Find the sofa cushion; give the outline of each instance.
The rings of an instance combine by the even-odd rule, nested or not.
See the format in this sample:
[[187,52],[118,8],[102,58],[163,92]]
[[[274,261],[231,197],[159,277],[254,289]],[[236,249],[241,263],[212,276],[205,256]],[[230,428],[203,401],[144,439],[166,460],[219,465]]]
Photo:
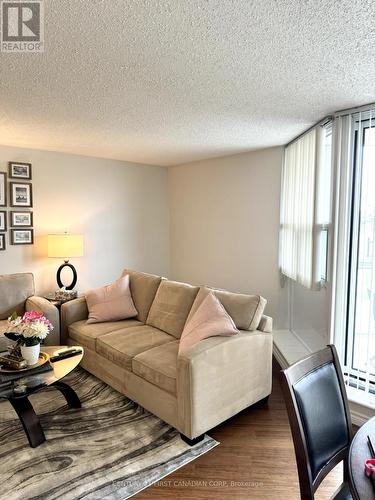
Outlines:
[[173,341],[173,337],[158,329],[150,326],[142,325],[122,330],[118,330],[99,337],[96,344],[96,352],[118,365],[130,371],[132,370],[132,361],[135,356],[154,347]]
[[109,285],[88,290],[85,294],[87,305],[89,312],[88,323],[94,323],[112,321],[117,321],[134,317],[138,314],[133,302],[129,286],[129,275],[125,275]]
[[6,330],[8,326],[8,322],[7,319],[5,320],[0,320],[0,334],[3,334]]
[[72,324],[68,327],[69,337],[77,342],[84,347],[94,350],[96,349],[96,342],[97,338],[108,333],[119,330],[123,331],[126,328],[142,325],[138,320],[128,319],[127,320],[112,322],[88,324],[86,320],[81,320]]
[[146,323],[170,334],[176,338],[180,338],[184,326],[195,298],[198,292],[199,288],[188,284],[167,280],[163,280],[160,285],[150,310]]
[[19,316],[25,312],[25,303],[26,299],[34,294],[34,279],[32,273],[17,273],[19,274],[0,275],[0,320],[7,319],[15,310]]
[[250,295],[228,292],[228,291],[211,288],[205,286],[200,288],[199,292],[195,300],[188,317],[188,321],[189,321],[205,298],[210,292],[214,293],[215,295],[220,301],[229,315],[233,320],[237,328],[241,330],[248,330],[252,331],[257,329],[263,314],[267,301],[259,295]]
[[0,351],[2,351],[6,349],[6,347],[12,343],[10,340],[5,337],[4,333],[6,330],[8,326],[8,324],[7,320],[0,320]]
[[176,394],[177,390],[176,386],[177,368],[177,358],[179,343],[178,339],[166,344],[153,348],[142,353],[133,358],[132,365],[133,372],[149,382],[170,393]]
[[181,336],[179,347],[179,354],[183,353],[198,342],[212,336],[230,336],[239,333],[232,319],[228,314],[219,300],[213,293],[209,293],[204,299],[196,311],[186,323]]
[[122,276],[129,274],[130,280],[130,289],[133,301],[138,313],[136,318],[143,323],[145,323],[152,303],[154,299],[162,278],[159,276],[126,269],[122,272]]

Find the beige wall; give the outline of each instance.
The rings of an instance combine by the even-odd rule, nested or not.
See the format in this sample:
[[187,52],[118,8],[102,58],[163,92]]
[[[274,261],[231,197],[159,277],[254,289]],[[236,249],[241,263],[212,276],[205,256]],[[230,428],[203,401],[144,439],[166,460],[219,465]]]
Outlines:
[[83,233],[85,240],[85,257],[71,260],[78,270],[78,290],[111,282],[125,266],[197,284],[207,284],[236,291],[261,294],[268,299],[267,312],[274,317],[278,328],[288,328],[288,323],[292,320],[294,330],[307,342],[312,333],[316,339],[326,338],[326,317],[323,293],[314,293],[299,287],[293,288],[294,316],[289,318],[288,288],[280,289],[278,270],[278,249],[279,207],[282,148],[273,148],[232,156],[192,163],[170,168],[158,167],[42,151],[0,146],[0,171],[8,171],[7,161],[24,161],[33,163],[33,177],[35,246],[11,246],[7,232],[7,250],[0,253],[0,274],[27,271],[34,272],[38,292],[42,293],[56,289],[55,273],[62,260],[46,258],[46,234],[53,232]]
[[259,293],[268,299],[267,311],[273,316],[277,317],[279,300],[278,245],[280,182],[282,160],[282,148],[277,147],[224,158],[202,161],[174,167],[169,170],[171,279],[184,280],[197,284],[207,284],[235,291]]
[[77,268],[79,281],[77,286],[80,290],[111,282],[125,266],[164,275],[168,274],[169,262],[168,248],[169,232],[167,182],[167,169],[143,165],[42,151],[0,146],[0,171],[7,171],[7,161],[24,161],[33,163],[33,177],[35,246],[10,246],[8,230],[6,237],[7,250],[0,253],[0,274],[27,271],[34,272],[38,292],[42,293],[56,288],[55,275],[58,266],[62,260],[46,258],[46,234],[53,232],[63,232],[82,233],[85,238],[85,257],[71,260]]

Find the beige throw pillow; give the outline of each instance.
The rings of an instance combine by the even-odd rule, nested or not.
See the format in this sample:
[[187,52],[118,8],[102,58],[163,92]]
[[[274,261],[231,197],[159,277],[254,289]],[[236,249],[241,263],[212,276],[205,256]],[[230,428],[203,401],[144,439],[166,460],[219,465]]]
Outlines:
[[133,302],[129,286],[129,274],[117,280],[110,285],[88,290],[85,294],[89,315],[87,323],[94,323],[112,321],[117,321],[133,317],[138,314]]
[[179,346],[179,354],[183,353],[199,341],[212,336],[230,336],[239,333],[232,319],[225,310],[220,302],[211,291],[205,298],[189,321],[186,324],[182,333]]

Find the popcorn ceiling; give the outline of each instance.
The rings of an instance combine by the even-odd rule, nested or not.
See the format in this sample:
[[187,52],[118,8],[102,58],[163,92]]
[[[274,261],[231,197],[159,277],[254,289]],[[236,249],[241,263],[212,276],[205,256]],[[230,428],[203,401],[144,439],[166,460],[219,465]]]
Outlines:
[[363,0],[313,0],[309,1],[243,0],[113,0],[49,1],[45,0],[45,52],[41,54],[0,54],[0,144],[66,152],[159,165],[171,165],[284,144],[322,117],[337,110],[375,101],[375,30],[375,2]]

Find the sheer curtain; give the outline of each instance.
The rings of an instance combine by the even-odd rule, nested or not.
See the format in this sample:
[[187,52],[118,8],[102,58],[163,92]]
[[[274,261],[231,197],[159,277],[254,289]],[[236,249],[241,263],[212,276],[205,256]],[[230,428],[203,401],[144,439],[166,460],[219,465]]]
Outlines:
[[286,147],[285,150],[282,179],[280,234],[280,270],[283,275],[310,289],[320,289],[322,266],[320,260],[326,260],[326,254],[321,252],[321,240],[323,236],[324,224],[318,221],[322,218],[318,201],[322,177],[324,178],[322,166],[325,162],[325,152],[323,146],[324,130],[321,126],[317,126]]

